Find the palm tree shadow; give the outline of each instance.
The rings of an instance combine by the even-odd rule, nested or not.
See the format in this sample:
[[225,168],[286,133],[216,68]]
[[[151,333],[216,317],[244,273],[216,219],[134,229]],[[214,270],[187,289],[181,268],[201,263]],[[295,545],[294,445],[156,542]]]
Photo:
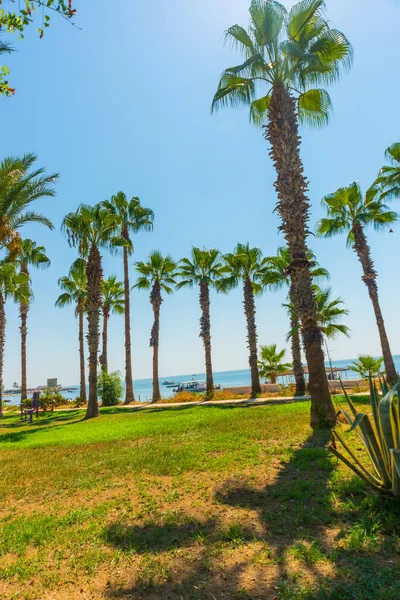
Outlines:
[[216,493],[214,500],[220,504],[254,510],[259,520],[258,534],[244,522],[241,536],[246,541],[268,543],[275,552],[274,561],[278,566],[266,588],[262,582],[256,581],[252,590],[244,590],[242,577],[248,568],[252,566],[252,560],[250,556],[235,564],[218,565],[218,560],[210,559],[210,548],[223,541],[221,531],[212,519],[204,523],[191,522],[181,526],[150,528],[131,527],[122,531],[113,525],[105,534],[107,540],[118,547],[124,549],[133,547],[136,553],[147,552],[156,555],[172,548],[190,548],[194,543],[196,531],[201,531],[205,536],[206,541],[198,550],[197,559],[176,568],[174,579],[159,583],[152,583],[150,587],[138,578],[133,585],[126,587],[107,588],[106,593],[107,598],[137,598],[174,600],[189,599],[197,600],[253,598],[268,599],[277,598],[277,586],[283,585],[288,576],[286,552],[297,541],[315,536],[316,530],[321,532],[321,542],[323,546],[323,528],[330,524],[334,516],[329,500],[328,484],[333,468],[326,449],[330,433],[318,432],[309,437],[299,449],[294,450],[289,460],[280,470],[274,481],[261,490],[234,480],[227,480]]

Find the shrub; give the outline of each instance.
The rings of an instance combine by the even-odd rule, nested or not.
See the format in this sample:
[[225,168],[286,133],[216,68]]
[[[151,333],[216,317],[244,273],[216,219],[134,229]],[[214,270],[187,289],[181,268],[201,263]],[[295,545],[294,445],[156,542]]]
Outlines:
[[120,372],[116,371],[111,373],[106,373],[102,371],[99,375],[98,380],[98,393],[102,400],[102,406],[113,406],[119,404],[121,401],[123,393],[123,385]]

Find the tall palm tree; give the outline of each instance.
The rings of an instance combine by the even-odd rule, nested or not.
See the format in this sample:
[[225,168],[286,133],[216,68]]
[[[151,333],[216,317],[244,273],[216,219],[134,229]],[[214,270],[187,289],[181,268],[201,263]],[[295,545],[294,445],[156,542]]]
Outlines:
[[210,301],[210,287],[218,290],[218,284],[223,274],[223,266],[220,260],[220,252],[215,249],[201,249],[197,247],[193,247],[191,257],[181,259],[177,275],[182,279],[177,285],[177,288],[199,286],[199,298],[201,311],[200,326],[200,336],[203,341],[205,356],[206,378],[206,392],[207,398],[211,398],[214,392],[213,372],[212,368],[211,347]]
[[27,300],[25,296],[29,279],[27,275],[23,273],[18,273],[18,266],[14,263],[3,260],[0,263],[0,417],[3,417],[3,403],[2,399],[3,387],[3,373],[6,321],[5,304],[7,299],[11,298],[15,301],[19,302]]
[[[48,268],[50,265],[50,260],[47,256],[45,246],[37,246],[36,242],[28,238],[21,241],[18,253],[15,259],[15,263],[19,266],[20,272],[25,274],[30,279],[29,267],[32,266],[36,268]],[[20,315],[21,323],[20,327],[21,337],[21,400],[27,399],[27,356],[26,352],[27,326],[27,321],[29,309],[29,303],[33,296],[28,282],[25,286],[24,301],[20,301]]]
[[283,362],[286,352],[286,350],[277,351],[277,344],[272,344],[270,345],[261,345],[260,350],[259,371],[262,378],[271,379],[271,383],[276,384],[278,373],[284,373],[293,367],[290,363]]
[[150,231],[153,227],[154,214],[152,210],[141,206],[140,201],[138,197],[133,197],[129,200],[125,194],[121,190],[109,200],[102,203],[110,212],[118,217],[121,234],[125,242],[123,249],[124,279],[125,307],[125,379],[126,387],[124,404],[126,405],[135,400],[133,386],[131,350],[130,307],[130,296],[129,273],[128,257],[132,254],[134,248],[131,235],[140,231]]
[[256,247],[251,248],[248,243],[244,244],[238,243],[233,252],[223,255],[225,264],[224,268],[225,276],[218,284],[219,289],[224,292],[228,291],[235,288],[241,283],[243,287],[244,305],[247,327],[247,339],[249,351],[249,363],[251,374],[251,385],[253,397],[261,393],[261,391],[258,368],[256,315],[255,296],[261,295],[263,291],[263,287],[267,284],[269,267],[267,258],[263,258],[261,250]]
[[235,24],[226,31],[226,39],[242,52],[245,60],[237,66],[226,69],[222,75],[212,103],[212,111],[224,106],[249,106],[251,121],[261,127],[267,121],[265,136],[271,145],[270,155],[277,173],[275,186],[278,196],[277,210],[282,222],[281,228],[291,253],[290,274],[302,325],[302,331],[310,377],[311,407],[311,424],[316,427],[334,424],[336,416],[329,390],[324,364],[321,333],[318,328],[310,265],[307,256],[307,244],[309,212],[308,186],[300,156],[299,121],[319,127],[328,123],[331,103],[328,91],[313,86],[332,82],[340,76],[341,71],[351,66],[352,51],[349,42],[341,32],[331,28],[323,16],[324,0],[301,0],[288,12],[284,6],[273,0],[252,0],[250,6],[250,25],[248,30]]
[[87,290],[86,261],[82,258],[77,258],[71,266],[68,276],[63,276],[58,280],[58,284],[63,292],[56,301],[55,305],[62,308],[68,305],[75,305],[75,313],[79,321],[79,332],[78,336],[79,342],[80,368],[80,398],[85,405],[87,401],[86,388],[85,363],[84,336],[84,315],[86,306]]
[[88,256],[86,266],[87,288],[86,309],[88,326],[89,366],[89,394],[86,419],[99,416],[99,409],[97,389],[97,365],[98,361],[100,313],[102,304],[101,285],[103,272],[102,267],[102,258],[99,250],[103,247],[109,247],[113,243],[125,243],[115,235],[119,224],[118,219],[106,209],[99,204],[93,206],[82,204],[76,212],[67,213],[63,221],[63,228],[66,232],[71,246],[78,246],[81,256]]
[[108,321],[111,313],[120,315],[124,314],[125,302],[124,286],[122,282],[118,281],[116,276],[112,275],[102,280],[102,300],[103,322],[103,328],[102,353],[99,359],[103,371],[108,372],[108,354],[107,350],[108,344]]
[[135,263],[136,269],[140,275],[134,287],[140,289],[151,289],[150,296],[150,302],[153,308],[154,320],[151,332],[150,345],[153,349],[153,387],[152,402],[156,402],[161,399],[159,383],[158,362],[160,321],[160,310],[163,299],[161,293],[163,291],[168,294],[173,293],[173,288],[176,284],[176,273],[177,265],[170,255],[164,257],[160,252],[155,251],[150,254],[147,262],[140,261]]
[[397,142],[388,147],[385,152],[385,158],[388,160],[389,164],[385,165],[381,168],[377,178],[372,186],[379,190],[380,197],[381,201],[385,198],[390,199],[395,199],[400,198],[400,142]]
[[24,225],[30,223],[38,223],[53,229],[54,227],[50,220],[45,216],[32,210],[31,205],[34,201],[42,198],[55,196],[54,184],[58,181],[59,174],[46,175],[43,168],[33,168],[37,159],[35,154],[29,153],[19,157],[6,157],[0,164],[0,247],[7,247],[12,261],[18,253],[21,240],[18,230]]
[[[278,247],[276,256],[268,258],[270,268],[269,277],[273,276],[274,281],[272,286],[276,289],[280,289],[285,285],[289,286],[289,291],[288,296],[289,302],[293,307],[296,300],[293,283],[290,278],[290,270],[291,258],[289,246]],[[290,319],[292,360],[296,387],[295,396],[304,396],[306,391],[306,386],[301,353],[301,348],[299,314],[299,310],[289,310]],[[313,252],[308,249],[307,254],[311,269],[310,273],[314,281],[320,278],[329,278],[329,272],[319,265]]]
[[376,279],[377,275],[375,270],[365,232],[365,227],[371,225],[377,230],[383,229],[397,220],[398,215],[387,207],[379,197],[376,190],[371,189],[363,196],[358,182],[354,182],[348,186],[341,188],[323,198],[322,203],[327,208],[327,218],[321,219],[317,227],[317,234],[324,237],[328,238],[340,233],[347,233],[347,246],[353,248],[357,255],[363,270],[362,279],[367,287],[374,310],[377,323],[388,382],[393,386],[397,381],[397,376],[380,306]]

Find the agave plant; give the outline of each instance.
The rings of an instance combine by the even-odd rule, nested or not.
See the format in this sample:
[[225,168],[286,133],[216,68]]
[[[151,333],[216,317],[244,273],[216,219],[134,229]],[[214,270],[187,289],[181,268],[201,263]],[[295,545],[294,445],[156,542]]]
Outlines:
[[[372,468],[368,470],[355,455],[336,430],[333,431],[332,444],[328,449],[350,468],[356,474],[371,485],[380,490],[389,492],[396,496],[400,496],[400,409],[398,397],[399,395],[400,381],[390,389],[385,382],[381,383],[382,393],[381,399],[375,384],[370,376],[370,400],[372,411],[372,417],[365,413],[357,412],[356,408],[346,392],[344,393],[352,414],[343,409],[339,411],[351,426],[350,431],[354,430],[365,447],[369,457]],[[340,442],[350,458],[348,458],[338,451],[336,441]]]

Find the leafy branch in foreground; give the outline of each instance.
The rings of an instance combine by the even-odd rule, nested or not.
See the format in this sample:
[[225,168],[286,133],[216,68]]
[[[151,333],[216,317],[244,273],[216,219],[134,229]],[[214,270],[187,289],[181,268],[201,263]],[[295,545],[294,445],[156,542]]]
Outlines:
[[[328,449],[350,468],[356,474],[371,485],[380,490],[388,492],[400,497],[400,409],[398,397],[399,382],[389,390],[385,382],[381,385],[383,395],[381,399],[376,386],[370,377],[370,402],[372,410],[372,418],[367,414],[357,412],[356,408],[347,393],[343,390],[352,414],[341,408],[340,412],[351,426],[350,431],[354,430],[368,453],[372,468],[368,470],[350,448],[338,432],[334,430],[332,436],[332,444]],[[338,451],[336,441],[340,443],[350,458]]]

